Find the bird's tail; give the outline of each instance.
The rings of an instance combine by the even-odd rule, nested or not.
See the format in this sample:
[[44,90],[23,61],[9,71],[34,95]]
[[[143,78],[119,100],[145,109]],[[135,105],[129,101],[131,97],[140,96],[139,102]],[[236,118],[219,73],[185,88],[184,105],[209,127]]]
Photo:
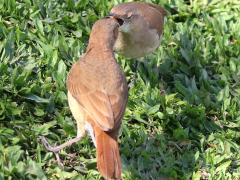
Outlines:
[[99,171],[103,177],[113,179],[120,179],[121,177],[121,161],[120,157],[118,144],[116,136],[111,135],[111,133],[105,132],[100,129],[101,128],[95,127],[95,132],[97,155],[97,166]]

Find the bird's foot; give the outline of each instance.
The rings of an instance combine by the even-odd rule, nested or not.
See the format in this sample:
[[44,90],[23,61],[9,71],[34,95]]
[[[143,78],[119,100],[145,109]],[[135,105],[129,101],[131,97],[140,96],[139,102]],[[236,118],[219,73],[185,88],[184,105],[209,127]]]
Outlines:
[[60,145],[56,146],[54,146],[54,147],[50,145],[46,138],[44,136],[40,136],[39,138],[40,140],[47,150],[53,152],[55,154],[57,162],[59,166],[63,167],[63,163],[62,163],[60,158],[59,155],[59,151],[68,146],[71,146],[72,144],[77,142],[81,140],[82,136],[79,136],[69,140],[66,142]]
[[59,153],[53,153],[55,154],[58,165],[63,168],[64,166],[64,165],[61,160],[59,156]]

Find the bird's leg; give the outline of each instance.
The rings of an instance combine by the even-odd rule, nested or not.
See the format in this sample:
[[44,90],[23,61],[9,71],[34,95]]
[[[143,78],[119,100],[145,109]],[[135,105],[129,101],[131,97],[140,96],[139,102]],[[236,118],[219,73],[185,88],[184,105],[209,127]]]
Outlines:
[[83,136],[78,136],[72,139],[71,139],[64,143],[60,145],[56,146],[54,146],[54,147],[50,145],[44,136],[40,136],[40,139],[42,143],[45,147],[47,150],[52,152],[57,153],[64,148],[68,146],[70,146],[75,143],[79,141],[80,141]]
[[70,146],[75,143],[81,140],[84,135],[84,132],[82,135],[78,135],[78,136],[74,138],[69,140],[66,142],[60,145],[56,146],[54,146],[54,147],[49,144],[47,140],[44,136],[41,136],[39,137],[42,143],[48,151],[50,151],[54,153],[56,157],[58,164],[63,167],[63,165],[59,156],[59,151],[66,147]]

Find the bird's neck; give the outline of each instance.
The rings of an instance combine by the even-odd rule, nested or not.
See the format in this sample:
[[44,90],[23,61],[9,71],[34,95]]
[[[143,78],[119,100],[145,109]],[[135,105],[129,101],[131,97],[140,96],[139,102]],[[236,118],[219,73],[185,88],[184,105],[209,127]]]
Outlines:
[[89,49],[93,49],[94,47],[95,51],[97,49],[101,51],[113,51],[114,42],[116,41],[116,40],[112,34],[102,33],[95,32],[95,33],[93,32],[90,37],[88,46],[87,50]]
[[95,38],[93,41],[90,37],[90,39],[87,49],[87,53],[93,53],[98,54],[102,56],[112,56],[113,54],[113,44],[111,40],[103,38],[97,38],[99,39]]
[[110,60],[114,59],[114,56],[113,47],[106,46],[108,45],[106,44],[98,43],[100,44],[89,44],[87,48],[86,54],[91,56],[93,55],[97,58],[95,59],[102,60]]
[[98,43],[92,43],[88,45],[87,50],[87,51],[91,49],[102,51],[113,51],[113,45],[107,44],[109,43],[100,42]]

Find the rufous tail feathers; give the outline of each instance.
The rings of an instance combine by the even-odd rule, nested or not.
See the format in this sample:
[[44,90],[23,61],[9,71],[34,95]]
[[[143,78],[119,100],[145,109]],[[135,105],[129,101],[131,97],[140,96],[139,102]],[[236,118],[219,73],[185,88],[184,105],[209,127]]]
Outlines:
[[102,131],[99,127],[95,127],[95,132],[97,155],[97,167],[102,176],[108,179],[121,179],[121,161],[117,139],[117,135],[113,135],[116,133],[112,132],[111,133]]

